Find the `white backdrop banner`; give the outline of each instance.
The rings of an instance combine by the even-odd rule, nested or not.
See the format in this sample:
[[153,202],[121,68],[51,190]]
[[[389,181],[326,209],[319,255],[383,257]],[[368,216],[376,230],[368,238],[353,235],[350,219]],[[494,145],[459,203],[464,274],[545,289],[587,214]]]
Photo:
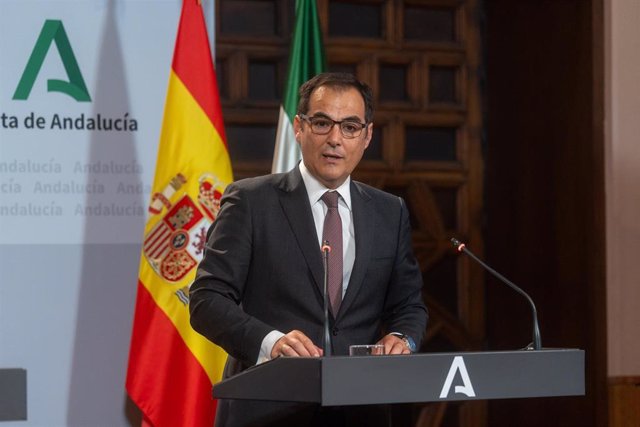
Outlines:
[[57,1],[3,0],[0,4],[0,234],[0,244],[51,243],[135,243],[140,241],[152,179],[180,4],[179,0],[95,0]]
[[[130,426],[135,415],[127,401],[124,387],[142,237],[154,171],[167,87],[181,5],[181,0],[0,0],[0,368],[26,368],[28,420],[2,422],[3,427],[55,427]],[[213,0],[202,0],[212,36]]]

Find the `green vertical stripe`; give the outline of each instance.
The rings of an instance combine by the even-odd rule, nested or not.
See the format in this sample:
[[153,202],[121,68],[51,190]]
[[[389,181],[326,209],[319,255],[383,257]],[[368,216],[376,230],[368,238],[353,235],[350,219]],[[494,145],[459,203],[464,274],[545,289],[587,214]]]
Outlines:
[[327,67],[322,38],[322,34],[315,0],[296,0],[296,20],[290,52],[287,83],[283,100],[283,107],[291,122],[293,122],[299,98],[298,89],[301,84],[317,74],[324,72]]

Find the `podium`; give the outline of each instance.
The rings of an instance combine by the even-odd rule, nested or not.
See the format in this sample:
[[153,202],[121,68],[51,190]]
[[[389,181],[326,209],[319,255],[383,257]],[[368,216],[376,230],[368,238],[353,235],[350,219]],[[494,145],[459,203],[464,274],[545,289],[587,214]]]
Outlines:
[[0,422],[5,421],[18,421],[27,420],[27,370],[20,368],[0,368]]
[[584,395],[584,351],[576,349],[543,349],[498,352],[428,353],[408,355],[370,356],[340,356],[316,358],[297,358],[281,357],[251,368],[214,385],[213,394],[214,398],[318,403],[323,406],[335,406],[489,399]]

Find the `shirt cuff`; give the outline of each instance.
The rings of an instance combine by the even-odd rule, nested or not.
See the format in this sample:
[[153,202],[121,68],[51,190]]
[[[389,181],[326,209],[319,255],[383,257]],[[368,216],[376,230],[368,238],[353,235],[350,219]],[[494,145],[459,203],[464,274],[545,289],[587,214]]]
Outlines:
[[285,335],[285,334],[277,330],[273,330],[265,336],[261,344],[260,350],[256,364],[257,365],[265,362],[271,360],[271,352],[275,344],[279,339]]

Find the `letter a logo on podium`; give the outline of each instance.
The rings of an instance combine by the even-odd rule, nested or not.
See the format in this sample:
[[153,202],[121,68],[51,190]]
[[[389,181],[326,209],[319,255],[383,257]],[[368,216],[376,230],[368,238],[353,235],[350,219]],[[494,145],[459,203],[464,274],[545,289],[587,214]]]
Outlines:
[[60,92],[68,95],[79,102],[90,102],[91,98],[85,83],[62,22],[58,20],[46,20],[13,96],[13,100],[26,100],[29,96],[52,43],[56,45],[69,81],[51,79],[47,80],[47,91],[52,92]]
[[460,393],[470,397],[476,397],[475,392],[468,373],[462,356],[456,356],[452,363],[439,397],[442,399],[448,396],[450,389],[457,372],[459,372],[463,382],[463,385],[455,385],[455,393]]

